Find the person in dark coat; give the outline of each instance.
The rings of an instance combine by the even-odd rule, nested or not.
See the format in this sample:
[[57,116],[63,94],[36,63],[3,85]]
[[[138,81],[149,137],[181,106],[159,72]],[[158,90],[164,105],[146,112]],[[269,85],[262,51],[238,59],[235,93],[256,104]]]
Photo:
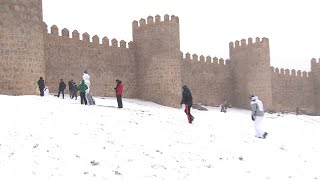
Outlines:
[[75,100],[77,100],[77,93],[79,89],[78,88],[78,87],[75,82],[73,82],[73,86],[72,91],[73,92],[72,95],[71,99],[73,99],[75,96]]
[[66,87],[66,85],[64,81],[62,80],[64,79],[61,79],[59,84],[59,88],[58,96],[59,98],[61,92],[62,94],[63,100],[64,98],[64,91]]
[[82,80],[78,87],[78,88],[80,92],[81,104],[85,103],[83,104],[87,105],[86,92],[85,92],[88,88],[88,86],[86,85],[84,80]]
[[69,93],[71,100],[73,97],[72,98],[73,94],[74,83],[72,78],[68,83]]
[[39,87],[40,93],[40,95],[41,97],[45,95],[44,94],[45,83],[42,77],[41,76],[37,83]]
[[191,124],[194,119],[194,117],[192,116],[190,111],[193,103],[193,100],[191,92],[187,86],[185,84],[182,88],[183,92],[182,90],[182,97],[181,104],[184,104],[185,106],[185,112],[188,118],[188,122]]
[[116,94],[117,101],[118,105],[118,108],[123,108],[122,100],[123,88],[123,84],[118,78],[116,81],[117,84],[115,88],[114,87]]

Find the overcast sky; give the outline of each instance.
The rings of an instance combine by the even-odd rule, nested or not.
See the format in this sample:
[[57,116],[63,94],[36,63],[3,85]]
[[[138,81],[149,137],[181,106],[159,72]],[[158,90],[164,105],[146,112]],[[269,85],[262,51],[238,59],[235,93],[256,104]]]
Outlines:
[[194,54],[229,59],[229,42],[243,39],[259,37],[268,37],[270,42],[271,65],[276,67],[310,71],[310,58],[320,59],[320,24],[319,20],[320,14],[319,6],[317,0],[224,0],[217,1],[209,0],[91,0],[43,0],[44,20],[50,28],[55,23],[60,29],[68,28],[70,32],[76,29],[81,34],[87,31],[91,36],[98,35],[101,39],[106,35],[110,40],[115,37],[118,41],[123,40],[127,42],[132,41],[132,21],[142,18],[146,19],[149,15],[154,16],[158,14],[163,17],[166,14],[179,16],[180,20],[180,28],[181,50],[184,54],[188,52]]

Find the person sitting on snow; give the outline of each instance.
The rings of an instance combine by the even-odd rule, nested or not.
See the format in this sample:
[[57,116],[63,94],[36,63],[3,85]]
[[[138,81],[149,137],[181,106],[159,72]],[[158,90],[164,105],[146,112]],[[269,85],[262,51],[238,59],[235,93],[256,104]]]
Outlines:
[[225,98],[224,100],[220,106],[221,106],[221,108],[220,112],[222,112],[226,113],[227,111],[227,101]]

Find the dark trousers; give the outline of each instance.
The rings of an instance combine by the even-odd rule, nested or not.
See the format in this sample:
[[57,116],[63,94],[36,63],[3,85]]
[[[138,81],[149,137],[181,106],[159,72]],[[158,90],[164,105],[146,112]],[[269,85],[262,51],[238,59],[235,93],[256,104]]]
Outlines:
[[227,109],[226,111],[227,108],[223,105],[221,105],[221,112],[225,112],[226,113]]
[[118,108],[123,108],[122,99],[122,95],[118,95],[117,93],[116,97],[117,97]]
[[75,100],[77,100],[77,91],[78,90],[72,92],[71,100],[72,99],[75,97]]
[[63,100],[64,98],[64,90],[59,90],[58,95],[59,98],[60,94],[61,92],[62,94]]
[[40,96],[44,96],[44,88],[39,88],[40,90]]
[[192,105],[186,104],[185,105],[185,112],[187,116],[189,124],[190,122],[191,124],[194,117],[191,115],[190,109],[191,110]]
[[73,97],[73,89],[71,88],[69,88],[69,93],[71,100]]
[[85,103],[83,104],[87,105],[87,101],[85,92],[80,92],[81,104]]

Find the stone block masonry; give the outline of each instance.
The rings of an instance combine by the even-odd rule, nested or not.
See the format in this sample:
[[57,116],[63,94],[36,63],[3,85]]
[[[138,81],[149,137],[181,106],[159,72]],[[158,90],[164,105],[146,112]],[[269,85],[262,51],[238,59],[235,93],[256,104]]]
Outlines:
[[51,92],[57,92],[59,82],[61,78],[67,82],[71,79],[79,83],[82,77],[83,70],[87,69],[91,77],[91,90],[93,95],[100,96],[114,96],[115,79],[121,79],[124,84],[124,97],[142,99],[173,107],[180,107],[182,85],[188,85],[193,95],[194,102],[212,106],[219,105],[225,98],[232,106],[249,109],[249,93],[257,94],[264,103],[265,110],[284,111],[295,111],[297,107],[311,114],[320,115],[320,62],[315,59],[311,59],[311,72],[302,72],[298,70],[281,69],[270,66],[270,59],[269,38],[244,39],[229,43],[230,58],[225,60],[215,57],[180,52],[180,40],[179,17],[172,15],[158,16],[152,16],[132,22],[132,41],[117,40],[106,37],[100,39],[96,34],[92,37],[87,33],[80,34],[76,29],[71,32],[65,28],[60,31],[58,27],[54,25],[49,30],[42,17],[42,0],[0,0],[0,94],[17,95],[36,94],[36,83],[40,76],[44,77],[45,81]]
[[42,0],[14,0],[16,1],[8,0],[1,0],[0,3],[0,94],[16,95],[33,94],[36,92],[36,83],[40,76],[44,76],[45,70],[44,50],[43,46],[44,42],[43,40],[42,25],[43,20],[42,17]]

